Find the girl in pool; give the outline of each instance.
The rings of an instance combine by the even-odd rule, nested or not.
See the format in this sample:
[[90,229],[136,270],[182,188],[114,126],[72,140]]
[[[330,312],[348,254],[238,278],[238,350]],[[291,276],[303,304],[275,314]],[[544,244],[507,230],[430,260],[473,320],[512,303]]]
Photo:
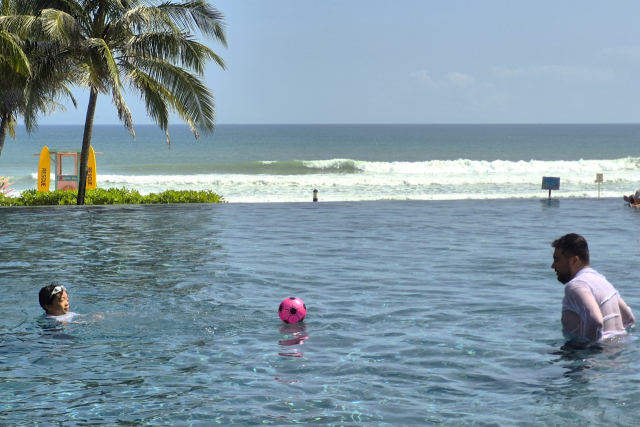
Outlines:
[[65,287],[54,282],[51,283],[51,284],[42,288],[39,293],[39,303],[48,315],[56,318],[56,320],[65,321],[70,320],[76,313],[69,312],[69,299]]

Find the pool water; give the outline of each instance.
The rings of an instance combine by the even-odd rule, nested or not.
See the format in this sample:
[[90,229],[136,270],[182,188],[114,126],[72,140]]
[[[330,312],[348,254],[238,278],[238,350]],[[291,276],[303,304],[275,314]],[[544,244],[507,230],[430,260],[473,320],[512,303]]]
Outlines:
[[[4,291],[0,304],[0,425],[81,426],[93,425],[156,426],[262,425],[395,426],[440,425],[514,426],[635,425],[640,408],[640,346],[635,333],[591,350],[566,350],[559,320],[563,290],[551,268],[552,240],[570,231],[582,234],[589,240],[593,267],[606,275],[640,316],[640,299],[637,276],[640,211],[627,208],[617,199],[436,201],[13,208],[0,209],[0,283]],[[69,324],[47,320],[38,304],[37,291],[54,280],[66,286],[73,311],[79,314]],[[285,325],[278,319],[278,304],[289,295],[303,299],[309,312],[303,324]]]

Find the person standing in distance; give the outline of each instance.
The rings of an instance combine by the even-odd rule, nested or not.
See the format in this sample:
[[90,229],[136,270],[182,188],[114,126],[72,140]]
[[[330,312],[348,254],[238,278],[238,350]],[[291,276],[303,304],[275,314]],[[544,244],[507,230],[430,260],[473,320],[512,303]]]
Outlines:
[[561,319],[564,333],[569,336],[581,338],[593,342],[599,341],[616,335],[625,334],[626,328],[635,325],[635,319],[631,310],[619,295],[618,291],[603,276],[590,267],[589,251],[587,242],[583,237],[577,234],[571,233],[556,239],[551,245],[555,250],[553,256],[554,263],[550,266],[556,271],[558,281],[565,284],[565,294],[562,304],[562,312]]

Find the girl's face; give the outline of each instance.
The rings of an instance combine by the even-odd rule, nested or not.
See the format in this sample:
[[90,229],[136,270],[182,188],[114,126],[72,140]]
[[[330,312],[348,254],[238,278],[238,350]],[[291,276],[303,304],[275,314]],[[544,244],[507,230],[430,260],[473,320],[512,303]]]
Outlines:
[[68,314],[69,310],[69,300],[66,291],[55,295],[52,303],[45,305],[46,310],[48,315],[58,316]]

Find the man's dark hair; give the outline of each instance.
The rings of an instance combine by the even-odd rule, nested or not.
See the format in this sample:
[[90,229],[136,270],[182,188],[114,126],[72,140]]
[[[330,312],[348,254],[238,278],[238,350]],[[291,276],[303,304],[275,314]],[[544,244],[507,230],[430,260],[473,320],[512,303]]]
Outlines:
[[54,281],[49,285],[42,288],[39,292],[39,302],[41,307],[46,311],[45,305],[49,305],[52,304],[54,299],[56,295],[51,295],[55,287],[58,286],[58,283]]
[[577,256],[583,264],[590,264],[588,244],[585,239],[580,235],[573,233],[569,233],[555,240],[551,245],[551,246],[560,250],[564,256],[568,257]]

